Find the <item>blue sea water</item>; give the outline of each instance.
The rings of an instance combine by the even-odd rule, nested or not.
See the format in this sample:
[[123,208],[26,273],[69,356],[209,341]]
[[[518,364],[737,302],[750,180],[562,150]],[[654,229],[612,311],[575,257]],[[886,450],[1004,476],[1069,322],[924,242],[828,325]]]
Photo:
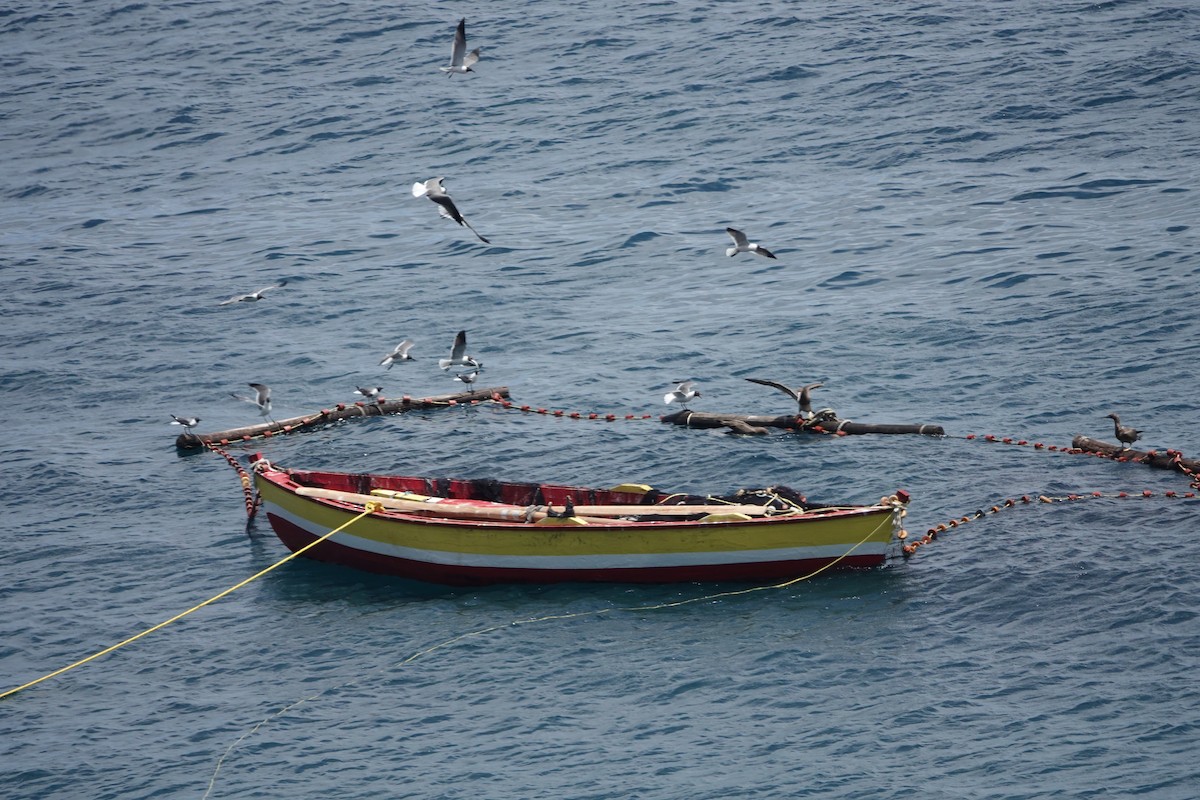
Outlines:
[[[1198,788],[1200,627],[1197,501],[1161,497],[1187,479],[1145,467],[965,438],[990,433],[1065,447],[1077,433],[1111,440],[1110,411],[1145,431],[1144,444],[1196,455],[1199,356],[1200,9],[1187,2],[681,2],[422,4],[311,0],[15,3],[0,8],[0,303],[4,556],[0,563],[0,680],[10,689],[124,640],[267,568],[286,553],[262,521],[247,534],[238,475],[216,455],[178,455],[169,415],[199,415],[203,432],[255,423],[254,409],[228,397],[256,380],[272,386],[279,419],[354,400],[356,384],[422,397],[460,387],[435,366],[462,327],[485,367],[480,384],[508,387],[517,404],[618,415],[616,422],[552,418],[484,405],[369,419],[247,446],[286,466],[609,484],[631,480],[697,492],[785,482],[820,500],[863,502],[906,488],[913,534],[1013,496],[1151,490],[1156,497],[1022,506],[964,525],[888,568],[749,592],[747,586],[430,588],[298,560],[162,630],[0,702],[0,798],[1125,798],[1195,798]],[[738,437],[659,424],[663,393],[685,377],[700,384],[696,410],[775,414],[791,410],[786,398],[743,378],[825,383],[813,400],[857,421],[940,423],[948,437]],[[488,247],[408,188],[438,174]],[[470,46],[483,48],[475,75],[443,76],[454,26],[465,15]],[[740,227],[779,256],[725,258],[725,226]],[[401,338],[414,338],[416,360],[383,372],[377,362]],[[288,284],[259,303],[217,304],[284,278]]]

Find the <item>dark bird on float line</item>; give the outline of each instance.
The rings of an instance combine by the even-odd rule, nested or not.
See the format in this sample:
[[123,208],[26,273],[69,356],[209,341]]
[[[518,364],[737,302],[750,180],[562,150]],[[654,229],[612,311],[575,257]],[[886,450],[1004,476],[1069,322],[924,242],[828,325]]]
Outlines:
[[234,296],[218,304],[222,306],[240,302],[255,301],[263,299],[265,292],[284,287],[288,282],[284,280],[276,284],[264,287],[248,294]]
[[382,391],[382,387],[356,387],[355,393],[362,395],[365,398],[371,400],[375,400],[379,398]]
[[200,418],[194,417],[179,417],[172,414],[171,416],[173,421],[171,424],[184,426],[186,432],[190,434],[192,429],[201,421]]
[[470,229],[482,242],[490,244],[489,240],[481,235],[465,220],[444,188],[442,184],[444,177],[430,178],[424,182],[415,182],[412,187],[414,197],[426,196],[438,205],[440,215]]
[[1114,421],[1115,437],[1125,446],[1121,449],[1128,449],[1140,436],[1143,431],[1128,426],[1122,425],[1117,414],[1111,413],[1106,416]]
[[749,252],[773,259],[777,257],[770,251],[756,243],[749,242],[747,237],[744,232],[727,226],[726,230],[729,235],[733,239],[734,245],[726,249],[726,255],[732,257],[742,252]]
[[476,48],[467,54],[466,49],[465,18],[461,18],[457,26],[452,46],[452,52],[450,66],[438,68],[450,77],[456,74],[464,74],[468,72],[473,72],[472,67],[480,59],[480,49]]
[[700,397],[700,393],[695,387],[695,383],[691,380],[679,382],[675,389],[669,392],[664,395],[664,401],[667,405],[673,402],[678,402],[686,408],[687,403],[696,397]]
[[773,387],[785,393],[798,403],[799,416],[805,419],[811,419],[813,414],[810,397],[810,391],[822,387],[824,383],[812,383],[794,389],[778,382],[762,379],[746,378],[746,380],[758,384]]
[[483,363],[465,353],[466,343],[466,330],[461,330],[457,333],[449,359],[439,359],[439,367],[443,370],[448,370],[453,366],[467,367],[478,372]]
[[252,398],[237,394],[230,394],[236,399],[256,405],[259,409],[260,414],[269,421],[275,422],[270,416],[271,410],[271,390],[268,386],[258,383],[249,383],[250,388],[255,389],[256,395]]
[[414,360],[408,353],[414,344],[411,340],[406,339],[397,345],[392,352],[385,356],[380,365],[390,369],[394,362],[399,361]]

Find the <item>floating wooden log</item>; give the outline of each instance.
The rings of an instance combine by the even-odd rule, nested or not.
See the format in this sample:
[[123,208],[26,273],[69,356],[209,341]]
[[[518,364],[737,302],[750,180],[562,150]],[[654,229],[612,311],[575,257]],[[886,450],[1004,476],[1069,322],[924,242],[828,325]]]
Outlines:
[[685,409],[662,417],[662,422],[697,428],[713,428],[728,427],[737,432],[745,432],[749,428],[777,428],[795,432],[863,434],[920,434],[938,436],[945,435],[942,426],[927,424],[885,424],[856,422],[837,419],[836,417],[806,422],[793,415],[770,416],[700,412]]
[[1155,468],[1177,471],[1200,472],[1200,460],[1183,458],[1181,453],[1173,450],[1159,451],[1155,450],[1149,451],[1133,450],[1122,445],[1094,439],[1078,434],[1072,441],[1072,447],[1081,450],[1126,459],[1133,462],[1146,464]]
[[415,399],[407,396],[395,400],[363,401],[352,403],[340,403],[331,409],[324,409],[315,413],[273,422],[266,422],[224,431],[202,434],[186,432],[176,438],[176,447],[182,450],[193,450],[202,448],[209,443],[222,444],[307,430],[332,422],[358,417],[379,416],[442,406],[450,406],[484,400],[505,399],[510,395],[506,386],[471,390],[457,393]]

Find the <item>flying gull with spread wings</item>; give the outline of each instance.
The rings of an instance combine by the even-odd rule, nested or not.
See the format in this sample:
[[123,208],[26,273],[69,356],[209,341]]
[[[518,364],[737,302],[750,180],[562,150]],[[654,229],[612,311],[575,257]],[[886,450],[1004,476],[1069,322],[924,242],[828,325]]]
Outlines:
[[466,345],[466,330],[460,330],[457,334],[453,345],[450,357],[446,359],[439,359],[439,367],[443,370],[449,370],[451,366],[465,367],[477,372],[482,366],[482,362],[465,353]]
[[270,415],[271,413],[271,389],[266,385],[259,383],[249,383],[250,388],[254,389],[256,394],[253,398],[237,394],[232,394],[232,397],[255,405],[259,408],[259,413],[267,420],[274,422]]
[[732,239],[734,244],[725,251],[727,256],[732,257],[742,252],[747,252],[754,253],[768,258],[775,259],[776,257],[772,252],[756,243],[750,242],[745,233],[737,229],[727,226],[726,231]]
[[669,404],[674,402],[678,402],[686,408],[687,403],[696,397],[700,397],[700,393],[695,387],[695,383],[690,380],[678,382],[678,384],[675,389],[669,392],[664,395],[664,403]]
[[219,303],[219,305],[227,305],[240,302],[255,301],[262,300],[265,292],[280,288],[287,284],[287,280],[282,280],[274,285],[267,286],[250,293],[241,295],[237,295]]
[[777,382],[765,379],[747,378],[750,382],[775,388],[786,394],[798,403],[799,416],[805,419],[811,419],[813,414],[810,397],[810,391],[822,387],[823,383],[812,383],[797,388],[793,388]]
[[387,355],[383,359],[380,363],[380,365],[390,369],[394,362],[399,361],[413,360],[409,352],[414,344],[411,340],[406,339],[400,343]]
[[480,49],[477,48],[468,53],[466,49],[465,18],[461,18],[457,26],[453,42],[450,66],[439,68],[450,77],[456,74],[463,74],[473,71],[472,67],[480,59]]
[[446,191],[443,185],[444,177],[435,177],[422,182],[415,182],[412,187],[412,192],[414,197],[426,196],[438,205],[440,215],[470,229],[482,242],[490,244],[489,240],[478,233],[464,218]]

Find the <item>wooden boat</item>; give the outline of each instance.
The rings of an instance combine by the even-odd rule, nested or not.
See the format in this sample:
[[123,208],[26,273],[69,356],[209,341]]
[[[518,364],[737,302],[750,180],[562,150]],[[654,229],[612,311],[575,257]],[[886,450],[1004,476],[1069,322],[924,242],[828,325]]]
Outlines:
[[287,469],[260,462],[255,466],[255,484],[266,516],[281,541],[294,552],[354,519],[372,502],[374,511],[303,553],[307,557],[364,570],[440,584],[546,583],[572,581],[658,583],[690,581],[774,580],[798,577],[821,567],[866,568],[881,566],[892,552],[905,495],[875,506],[810,506],[801,495],[782,487],[742,492],[724,498],[669,494],[637,484],[604,489],[486,480],[460,480]]

